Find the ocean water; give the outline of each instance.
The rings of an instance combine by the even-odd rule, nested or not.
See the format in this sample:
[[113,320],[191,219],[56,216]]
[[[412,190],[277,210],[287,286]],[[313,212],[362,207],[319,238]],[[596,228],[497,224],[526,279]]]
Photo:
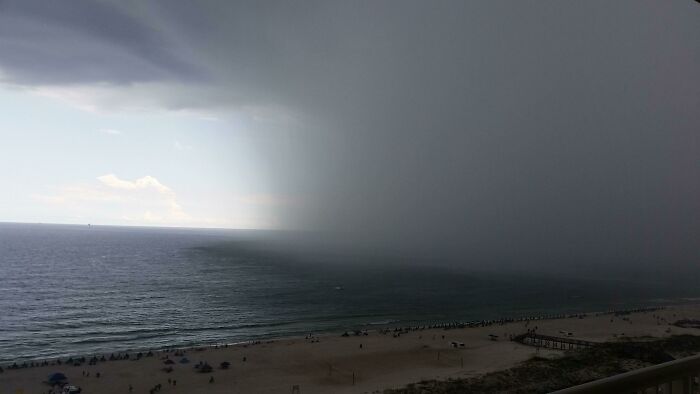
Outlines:
[[610,281],[547,278],[537,276],[480,274],[444,269],[381,263],[378,259],[325,262],[323,257],[305,258],[276,248],[267,252],[264,241],[269,234],[260,232],[24,224],[0,224],[0,363],[63,356],[242,341],[321,332],[445,321],[463,321],[559,312],[567,313],[653,305],[688,296],[667,288]]

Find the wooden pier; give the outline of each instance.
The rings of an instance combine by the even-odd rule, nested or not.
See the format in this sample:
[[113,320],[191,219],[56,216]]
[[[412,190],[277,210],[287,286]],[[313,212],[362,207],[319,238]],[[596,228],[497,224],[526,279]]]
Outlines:
[[570,350],[586,348],[595,346],[599,343],[571,338],[542,335],[530,332],[516,336],[512,340],[526,345],[556,349],[565,350]]

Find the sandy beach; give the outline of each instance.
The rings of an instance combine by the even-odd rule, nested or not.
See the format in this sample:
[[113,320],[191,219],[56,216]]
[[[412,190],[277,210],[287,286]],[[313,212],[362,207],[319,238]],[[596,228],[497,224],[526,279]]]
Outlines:
[[[56,365],[11,369],[3,364],[4,371],[0,375],[0,393],[48,393],[51,387],[43,382],[53,372],[63,372],[71,384],[81,387],[84,393],[129,393],[130,384],[134,393],[149,393],[158,383],[163,388],[159,391],[173,393],[291,393],[297,386],[300,393],[374,393],[426,379],[466,378],[511,367],[534,356],[556,357],[564,351],[551,349],[539,349],[511,341],[507,338],[537,327],[539,335],[566,336],[569,332],[573,338],[597,342],[616,341],[622,338],[654,337],[659,338],[683,334],[699,335],[699,329],[678,327],[671,324],[682,319],[700,319],[700,306],[696,305],[668,306],[661,310],[631,313],[623,315],[591,313],[582,318],[575,317],[499,323],[481,327],[421,329],[383,333],[371,330],[365,335],[343,337],[340,333],[302,338],[293,338],[223,347],[185,350],[185,356],[190,362],[183,365],[173,351],[157,351],[151,356],[135,360],[135,353],[130,353],[130,359],[100,362],[95,365]],[[204,361],[213,367],[212,373],[201,373],[193,366]],[[174,360],[172,373],[165,372],[165,357]],[[229,369],[221,369],[220,364],[225,361],[232,363]],[[498,335],[498,340],[492,340],[490,335]],[[455,348],[452,342],[463,343]]]

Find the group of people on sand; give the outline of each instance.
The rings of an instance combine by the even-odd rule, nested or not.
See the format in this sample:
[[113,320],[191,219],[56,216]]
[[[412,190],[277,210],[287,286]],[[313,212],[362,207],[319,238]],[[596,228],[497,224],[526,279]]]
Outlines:
[[[589,315],[585,313],[577,313],[575,314],[550,314],[520,317],[514,318],[506,318],[461,322],[456,322],[438,323],[425,325],[388,328],[379,329],[377,332],[384,335],[393,335],[393,337],[399,337],[403,334],[414,331],[420,331],[428,329],[445,329],[443,330],[482,327],[486,327],[496,325],[503,325],[515,322],[525,322],[526,325],[533,321],[568,318],[576,318],[583,319]],[[650,307],[646,308],[637,308],[617,310],[611,310],[603,312],[595,313],[595,316],[610,314],[620,315],[624,314],[644,312],[651,312],[665,309],[665,307]],[[354,336],[364,335],[368,335],[366,331],[353,330]],[[349,332],[345,331],[341,336],[346,337],[352,336]]]
[[[153,388],[149,389],[149,393],[152,394],[161,390],[162,389],[162,385],[161,383],[157,383]],[[133,389],[131,385],[130,386],[130,392]]]
[[[70,357],[64,360],[59,358],[51,361],[46,360],[40,361],[31,361],[20,364],[16,362],[7,366],[8,370],[29,368],[60,365],[75,366],[82,366],[83,364],[96,365],[100,362],[123,360],[128,360],[133,358],[129,353],[117,353],[116,356],[113,352],[109,357],[102,355],[100,357],[94,356],[89,359],[83,356],[81,357]],[[143,357],[152,357],[154,354],[151,350],[146,353],[140,352],[136,353],[134,357],[137,359],[141,359]],[[0,373],[4,371],[2,367],[0,367]]]
[[[90,377],[90,372],[88,371],[84,371],[83,369],[82,374],[82,376],[85,377]],[[97,378],[99,378],[101,377],[101,373],[100,372],[96,372],[94,376]]]
[[320,338],[319,336],[315,336],[313,333],[309,333],[305,338],[306,341],[310,343],[316,343],[320,342]]
[[[367,336],[368,334],[367,330],[354,330],[353,333],[354,336]],[[345,331],[341,336],[345,337],[349,337],[350,335],[348,331]]]

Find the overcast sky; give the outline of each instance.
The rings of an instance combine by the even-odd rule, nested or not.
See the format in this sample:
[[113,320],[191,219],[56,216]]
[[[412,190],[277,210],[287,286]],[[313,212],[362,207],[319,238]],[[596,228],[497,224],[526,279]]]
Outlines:
[[700,5],[690,0],[656,1],[277,1],[56,1],[0,0],[0,183],[0,220],[13,221],[302,229],[322,232],[370,248],[465,252],[475,260],[497,263],[518,260],[571,265],[586,261],[681,265],[696,264],[700,255]]

